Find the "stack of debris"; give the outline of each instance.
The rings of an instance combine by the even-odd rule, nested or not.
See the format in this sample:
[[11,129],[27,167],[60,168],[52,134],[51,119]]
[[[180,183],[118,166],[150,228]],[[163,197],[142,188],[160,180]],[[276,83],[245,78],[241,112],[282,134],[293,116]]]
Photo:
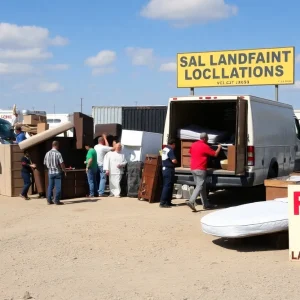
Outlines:
[[29,115],[24,115],[24,117],[22,127],[22,131],[26,132],[31,135],[36,135],[34,134],[40,133],[44,131],[49,129],[49,125],[47,123],[47,119],[45,115],[31,114],[27,114]]

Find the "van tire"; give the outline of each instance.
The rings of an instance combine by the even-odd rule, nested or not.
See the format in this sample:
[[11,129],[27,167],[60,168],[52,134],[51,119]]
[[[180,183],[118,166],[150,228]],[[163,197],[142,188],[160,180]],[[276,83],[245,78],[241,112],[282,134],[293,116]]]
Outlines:
[[278,164],[279,163],[276,162],[272,163],[272,165],[270,165],[267,177],[267,179],[270,179],[278,177]]

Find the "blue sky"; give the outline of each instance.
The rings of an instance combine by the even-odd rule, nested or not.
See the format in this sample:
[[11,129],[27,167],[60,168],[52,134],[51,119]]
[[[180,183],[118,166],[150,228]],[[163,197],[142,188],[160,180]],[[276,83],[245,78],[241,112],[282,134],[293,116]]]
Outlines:
[[[1,0],[0,16],[0,109],[6,109],[15,103],[21,108],[44,110],[52,113],[55,104],[56,112],[65,113],[80,110],[80,97],[84,98],[84,112],[91,114],[91,106],[114,105],[156,105],[166,105],[169,97],[188,95],[189,89],[177,89],[174,65],[177,52],[197,52],[215,50],[292,46],[296,46],[296,56],[300,51],[300,41],[297,37],[300,26],[299,14],[300,4],[297,0],[278,1],[238,0],[150,0],[112,1],[28,0]],[[274,86],[265,87],[205,88],[195,90],[195,94],[251,94],[274,99]],[[300,57],[295,74],[296,82],[295,86],[279,86],[279,100],[288,103],[299,109],[300,85]]]

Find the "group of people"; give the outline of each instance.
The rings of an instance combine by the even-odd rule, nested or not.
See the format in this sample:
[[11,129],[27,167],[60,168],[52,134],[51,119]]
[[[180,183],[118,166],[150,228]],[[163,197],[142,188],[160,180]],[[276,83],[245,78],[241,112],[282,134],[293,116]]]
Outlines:
[[[120,143],[115,143],[110,147],[105,134],[98,138],[98,144],[94,147],[90,144],[85,145],[87,152],[85,164],[86,164],[86,171],[89,188],[89,196],[94,197],[98,196],[102,197],[106,196],[105,191],[107,176],[109,176],[109,182],[110,196],[115,197],[120,197],[121,193],[121,181],[127,161],[122,151],[122,147]],[[191,158],[191,169],[196,186],[187,204],[193,211],[196,211],[196,199],[200,195],[204,209],[208,209],[212,207],[207,197],[206,188],[207,165],[209,156],[215,157],[219,155],[221,148],[220,144],[216,151],[212,150],[208,144],[208,134],[202,133],[199,141],[193,143],[189,151]],[[47,191],[47,201],[49,205],[54,204],[61,205],[61,182],[63,174],[67,177],[67,172],[62,155],[59,151],[59,143],[55,140],[52,144],[52,149],[46,153],[44,160],[44,165],[48,168],[49,183]],[[163,188],[160,201],[160,208],[169,208],[176,205],[172,201],[174,182],[175,168],[178,164],[174,151],[176,143],[174,139],[169,139],[168,144],[162,151],[162,162]],[[28,191],[31,185],[31,172],[36,168],[35,164],[31,162],[28,151],[24,151],[24,156],[21,161],[22,165],[22,175],[24,182],[24,186],[20,196],[28,200]],[[53,191],[56,188],[55,197],[53,200]],[[99,174],[100,179],[97,183],[97,174]]]
[[[127,163],[125,156],[122,152],[122,147],[120,143],[113,142],[113,147],[110,147],[105,134],[98,138],[98,143],[93,149],[93,145],[86,145],[85,147],[87,151],[86,162],[86,169],[90,192],[90,197],[98,196],[102,197],[106,196],[105,191],[107,176],[109,177],[109,182],[110,196],[120,197],[121,193],[121,188],[120,184],[122,177],[124,173],[124,169]],[[99,185],[97,183],[97,172],[100,176]]]
[[[87,150],[86,161],[85,159],[87,179],[89,187],[89,197],[106,196],[105,191],[107,176],[109,177],[110,196],[115,197],[120,197],[121,193],[121,187],[120,185],[125,166],[126,166],[127,162],[123,153],[122,152],[122,147],[120,143],[114,143],[112,148],[109,145],[105,134],[98,139],[98,143],[94,148],[93,145],[87,143],[84,148]],[[47,201],[48,205],[54,204],[58,205],[62,205],[61,198],[61,182],[63,176],[67,176],[67,172],[63,158],[59,150],[59,141],[53,141],[51,150],[47,152],[44,158],[44,164],[48,171],[48,176],[49,182],[47,190]],[[22,166],[21,174],[24,182],[24,186],[20,195],[24,199],[29,200],[28,193],[31,183],[31,175],[36,166],[31,160],[28,151],[25,151],[21,160]],[[98,171],[100,175],[100,180],[98,185],[97,176]],[[55,187],[55,196],[53,199],[53,191]]]
[[[222,149],[220,144],[215,152],[208,144],[208,135],[205,133],[201,133],[199,141],[193,143],[189,151],[191,158],[191,169],[196,186],[190,198],[187,202],[187,205],[194,211],[196,211],[196,200],[200,193],[200,195],[204,209],[209,209],[212,207],[207,197],[206,188],[207,166],[209,156],[210,157],[217,157]],[[162,151],[162,164],[163,184],[163,188],[160,203],[160,208],[169,208],[176,205],[172,203],[172,197],[173,193],[175,169],[177,162],[174,151],[175,147],[175,139],[169,139],[168,144]]]

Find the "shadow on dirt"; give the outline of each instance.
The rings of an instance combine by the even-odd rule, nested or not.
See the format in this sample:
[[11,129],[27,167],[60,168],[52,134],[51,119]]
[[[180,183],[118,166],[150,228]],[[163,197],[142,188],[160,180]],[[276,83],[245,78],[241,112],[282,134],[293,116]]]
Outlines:
[[87,199],[71,200],[67,200],[63,201],[65,205],[72,204],[87,203],[94,203],[99,201],[100,200],[102,199],[98,198],[100,199],[96,198],[92,199],[87,198]]
[[227,190],[217,191],[213,193],[210,193],[209,198],[212,204],[217,205],[219,209],[220,208],[225,208],[233,206],[261,201],[265,201],[266,197],[265,196],[265,188],[262,184],[262,186],[260,186],[249,188],[239,188],[231,189]]
[[234,250],[240,252],[249,252],[266,251],[283,250],[288,249],[288,231],[283,232],[265,235],[236,239],[230,239],[220,238],[213,241],[214,244],[223,248],[230,250]]

